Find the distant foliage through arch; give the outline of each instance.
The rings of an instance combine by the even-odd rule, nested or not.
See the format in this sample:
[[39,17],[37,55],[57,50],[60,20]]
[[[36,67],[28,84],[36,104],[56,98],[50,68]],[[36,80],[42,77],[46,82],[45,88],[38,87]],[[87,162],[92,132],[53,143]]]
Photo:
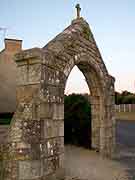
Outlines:
[[65,95],[64,102],[64,107],[65,105],[64,112],[64,138],[65,144],[71,144],[79,146],[82,146],[86,148],[91,148],[91,111],[90,104],[88,101],[88,95],[74,94],[70,94],[72,95]]

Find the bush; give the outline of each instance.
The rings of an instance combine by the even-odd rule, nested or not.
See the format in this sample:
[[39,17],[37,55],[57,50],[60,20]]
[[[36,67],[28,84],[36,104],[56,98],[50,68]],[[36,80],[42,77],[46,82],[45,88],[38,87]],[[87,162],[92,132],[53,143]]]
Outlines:
[[117,105],[120,104],[135,104],[135,94],[127,91],[123,91],[122,93],[116,92],[115,93],[115,102]]
[[64,112],[64,117],[65,135],[65,143],[70,144],[78,145],[79,146],[83,146],[87,148],[91,148],[91,113],[90,104],[85,96],[78,94],[71,94],[73,95],[65,96],[64,105],[65,105]]

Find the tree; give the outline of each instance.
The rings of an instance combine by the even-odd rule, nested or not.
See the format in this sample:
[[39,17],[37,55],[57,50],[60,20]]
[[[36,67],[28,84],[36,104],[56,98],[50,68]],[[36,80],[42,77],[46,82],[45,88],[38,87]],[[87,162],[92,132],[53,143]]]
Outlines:
[[128,91],[123,91],[122,93],[116,92],[115,93],[115,103],[118,104],[134,104],[135,102],[135,94],[132,93]]

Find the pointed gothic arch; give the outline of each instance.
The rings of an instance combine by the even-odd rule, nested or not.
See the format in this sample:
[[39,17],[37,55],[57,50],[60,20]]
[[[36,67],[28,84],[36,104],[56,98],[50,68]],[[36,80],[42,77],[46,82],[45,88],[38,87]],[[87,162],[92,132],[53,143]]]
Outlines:
[[8,161],[5,166],[5,175],[4,180],[10,178],[11,180],[15,177],[16,180],[22,180],[43,179],[61,177],[64,175],[64,100],[64,92],[66,81],[73,67],[77,65],[86,78],[89,87],[91,92],[92,116],[92,144],[103,156],[112,157],[115,145],[115,130],[114,107],[114,78],[109,75],[101,56],[91,31],[87,22],[82,19],[84,18],[80,18],[71,22],[72,24],[41,49],[39,48],[35,48],[23,51],[16,55],[15,59],[17,63],[18,69],[17,105],[17,109],[13,118],[10,129],[8,139],[8,146],[6,149]]

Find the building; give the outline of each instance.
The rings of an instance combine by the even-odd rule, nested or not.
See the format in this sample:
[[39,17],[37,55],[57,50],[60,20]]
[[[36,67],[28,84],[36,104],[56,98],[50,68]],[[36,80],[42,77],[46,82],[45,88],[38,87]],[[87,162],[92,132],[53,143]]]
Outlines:
[[22,40],[12,39],[5,39],[4,42],[5,43],[5,47],[0,53],[0,114],[7,113],[11,113],[15,111],[16,107],[16,70],[17,72],[16,64],[13,59],[13,56],[18,52],[22,50]]

